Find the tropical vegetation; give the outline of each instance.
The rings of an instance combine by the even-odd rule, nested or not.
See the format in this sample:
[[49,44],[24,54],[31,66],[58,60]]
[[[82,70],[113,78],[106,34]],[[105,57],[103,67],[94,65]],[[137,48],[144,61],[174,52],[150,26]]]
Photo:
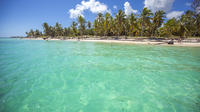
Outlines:
[[109,13],[102,14],[102,13],[97,14],[97,16],[93,23],[89,21],[86,21],[84,17],[83,16],[79,16],[76,21],[72,22],[71,26],[67,27],[63,27],[58,22],[54,25],[56,26],[51,26],[47,23],[46,22],[42,24],[43,28],[43,31],[39,31],[38,29],[34,30],[32,29],[28,32],[26,32],[27,37],[31,37],[35,38],[40,37],[63,38],[64,39],[68,37],[89,37],[93,36],[100,37],[104,36],[105,37],[113,36],[117,37],[121,36],[128,37],[126,36],[133,37],[175,37],[173,36],[182,37],[200,37],[200,12],[196,10],[200,7],[200,0],[194,0],[192,6],[191,10],[186,11],[182,16],[178,18],[166,19],[166,14],[165,12],[161,10],[157,11],[154,13],[150,10],[148,8],[144,8],[141,12],[140,14],[135,14],[125,15],[124,11],[120,10],[119,10],[117,14],[113,16]]

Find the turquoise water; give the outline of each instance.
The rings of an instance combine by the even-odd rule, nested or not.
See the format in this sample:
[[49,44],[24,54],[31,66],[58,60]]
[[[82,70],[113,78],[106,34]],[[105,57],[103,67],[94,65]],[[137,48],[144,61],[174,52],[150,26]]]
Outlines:
[[35,40],[28,40],[10,39],[2,38],[0,41],[0,112],[199,112],[200,108],[200,48],[196,47],[181,47],[161,46],[139,45],[117,44],[106,43],[84,42],[51,41]]

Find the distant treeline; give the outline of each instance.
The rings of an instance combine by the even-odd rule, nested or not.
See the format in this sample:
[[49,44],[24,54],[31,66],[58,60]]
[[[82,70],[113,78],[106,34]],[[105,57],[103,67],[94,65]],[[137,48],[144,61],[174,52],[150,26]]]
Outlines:
[[199,37],[200,35],[200,12],[196,10],[200,7],[200,1],[198,0],[194,0],[193,4],[192,5],[192,9],[187,11],[179,18],[173,18],[168,20],[164,23],[166,17],[165,16],[165,12],[161,10],[154,13],[150,10],[146,8],[145,7],[139,15],[133,14],[132,14],[128,16],[121,10],[120,9],[114,17],[110,15],[112,14],[107,13],[103,15],[102,13],[99,13],[93,23],[89,22],[91,21],[87,21],[81,16],[77,17],[77,22],[73,21],[70,27],[66,27],[64,28],[60,25],[62,24],[56,23],[54,27],[47,24],[49,23],[43,23],[43,31],[40,31],[36,29],[35,31],[31,29],[29,32],[26,32],[28,38],[29,37],[35,38],[40,37],[44,37],[59,38],[89,35],[94,36],[128,36],[157,37],[168,37],[172,36],[187,37]]

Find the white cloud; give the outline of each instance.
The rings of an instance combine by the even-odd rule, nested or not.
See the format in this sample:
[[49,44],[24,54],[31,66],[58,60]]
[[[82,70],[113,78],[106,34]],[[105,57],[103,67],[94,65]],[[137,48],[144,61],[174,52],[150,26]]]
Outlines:
[[171,10],[173,4],[175,0],[145,0],[144,3],[145,6],[143,7],[148,7],[146,8],[153,10],[151,11],[155,12],[159,10],[162,10],[166,12]]
[[186,2],[185,5],[190,7],[192,3],[188,2]]
[[115,4],[113,7],[116,11],[117,7]]
[[200,12],[200,6],[195,9],[195,10],[198,15]]
[[171,12],[166,15],[168,19],[177,18],[181,16],[184,12],[185,11],[173,11]]
[[130,15],[132,13],[137,13],[137,10],[133,10],[129,2],[125,2],[124,5],[125,13],[126,15]]
[[72,9],[69,10],[70,16],[70,18],[77,18],[79,16],[83,16],[82,12],[83,14],[83,11],[82,10]]
[[94,0],[91,0],[87,1],[82,1],[81,4],[77,4],[75,8],[76,9],[71,9],[69,10],[70,16],[70,18],[77,18],[79,16],[84,16],[83,13],[85,10],[89,10],[93,13],[99,13],[110,12],[110,10],[108,10],[107,5],[104,4],[99,2],[99,1]]

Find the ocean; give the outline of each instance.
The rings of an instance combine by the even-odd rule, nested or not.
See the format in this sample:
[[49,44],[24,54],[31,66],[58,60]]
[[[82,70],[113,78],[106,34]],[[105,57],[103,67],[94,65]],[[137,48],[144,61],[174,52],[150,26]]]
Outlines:
[[141,45],[91,42],[71,41],[61,41],[57,40],[53,41],[13,39],[9,38],[0,38],[0,112],[199,112],[200,108],[200,47],[179,47],[171,46],[149,45]]

